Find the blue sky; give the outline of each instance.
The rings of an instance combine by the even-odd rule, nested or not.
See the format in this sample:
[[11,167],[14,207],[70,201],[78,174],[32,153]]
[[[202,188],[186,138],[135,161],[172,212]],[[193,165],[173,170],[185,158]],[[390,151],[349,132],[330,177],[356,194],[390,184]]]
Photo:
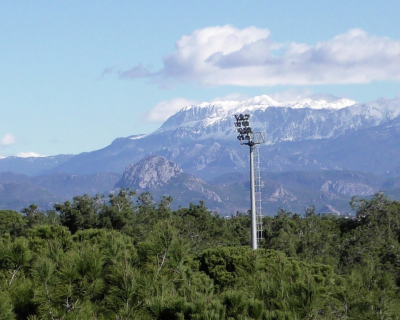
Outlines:
[[165,117],[186,104],[219,99],[243,99],[257,95],[266,94],[282,99],[309,93],[327,93],[364,102],[383,97],[393,99],[400,94],[400,28],[398,16],[400,1],[234,1],[113,1],[0,1],[0,157],[30,152],[45,155],[76,153],[102,148],[118,137],[150,132],[158,127]]

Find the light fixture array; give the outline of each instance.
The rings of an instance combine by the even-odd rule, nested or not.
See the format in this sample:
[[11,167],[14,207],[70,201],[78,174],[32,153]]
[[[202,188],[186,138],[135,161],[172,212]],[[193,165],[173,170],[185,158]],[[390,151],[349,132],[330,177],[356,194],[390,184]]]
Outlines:
[[252,128],[249,126],[250,124],[249,120],[250,116],[249,114],[238,114],[240,115],[235,115],[236,120],[235,124],[236,130],[239,134],[237,137],[237,139],[242,142],[243,141],[245,142],[241,144],[253,145],[252,141],[251,140]]

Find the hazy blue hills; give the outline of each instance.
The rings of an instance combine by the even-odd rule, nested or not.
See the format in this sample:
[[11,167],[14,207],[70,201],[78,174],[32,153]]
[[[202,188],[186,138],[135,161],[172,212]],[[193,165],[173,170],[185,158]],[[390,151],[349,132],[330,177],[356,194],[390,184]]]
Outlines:
[[5,183],[0,183],[0,209],[10,209],[19,210],[23,208],[28,206],[33,203],[37,204],[42,210],[51,209],[53,204],[59,200],[59,198],[47,190],[44,189],[30,183],[18,182],[7,182]]
[[38,205],[42,210],[51,209],[54,203],[69,200],[78,195],[88,194],[92,196],[98,194],[106,193],[113,188],[116,182],[120,179],[120,175],[115,173],[103,173],[91,175],[83,175],[55,174],[32,177],[25,175],[8,172],[0,173],[0,208],[19,210],[33,203]]
[[[163,196],[172,196],[174,200],[172,204],[172,208],[186,207],[191,203],[205,202],[208,208],[224,215],[234,214],[238,211],[245,212],[249,209],[250,204],[249,187],[249,174],[243,172],[225,173],[207,181],[188,173],[183,172],[177,164],[161,156],[153,155],[143,159],[136,164],[129,164],[122,174],[110,173],[104,173],[89,175],[74,175],[57,173],[32,177],[26,175],[13,173],[0,173],[0,207],[19,210],[33,203],[37,204],[43,209],[51,209],[54,203],[69,200],[78,195],[88,194],[92,196],[96,194],[107,194],[119,188],[129,188],[139,193],[150,192],[156,202]],[[301,213],[308,207],[315,205],[317,212],[332,212],[338,214],[348,214],[352,212],[349,203],[353,195],[366,198],[383,189],[392,199],[400,199],[400,177],[393,177],[387,178],[368,173],[344,170],[262,172],[262,205],[264,214],[273,215],[280,209]]]
[[[312,171],[308,172],[304,171],[280,172],[262,172],[261,176],[263,184],[263,212],[267,214],[274,214],[280,208],[300,213],[304,212],[305,208],[314,205],[318,212],[330,212],[334,209],[342,214],[352,213],[349,203],[352,196],[356,195],[360,197],[368,197],[377,192],[383,190],[393,197],[397,196],[396,190],[399,179],[395,178],[391,179],[387,179],[367,173],[341,170],[325,170],[323,171]],[[249,180],[248,173],[228,173],[215,178],[209,181],[210,184],[221,186],[226,190],[230,190],[231,195],[230,199],[237,207],[241,207],[249,202]]]

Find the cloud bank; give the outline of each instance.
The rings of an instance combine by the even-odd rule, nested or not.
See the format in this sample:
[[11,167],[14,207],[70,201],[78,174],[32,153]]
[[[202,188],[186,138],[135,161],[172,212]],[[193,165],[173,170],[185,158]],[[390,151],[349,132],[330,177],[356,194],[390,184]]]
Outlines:
[[0,145],[4,146],[8,146],[13,145],[16,141],[15,136],[9,133],[7,133],[2,137],[0,141]]
[[269,30],[252,27],[241,29],[228,25],[195,30],[189,35],[184,35],[175,43],[176,51],[164,57],[163,62],[163,68],[157,72],[151,72],[141,64],[128,70],[120,72],[120,78],[154,78],[163,83],[192,81],[211,86],[228,85],[253,86],[298,85],[368,83],[372,81],[382,81],[387,80],[400,81],[400,40],[394,40],[389,38],[370,35],[360,29],[352,29],[329,40],[310,45],[299,43],[276,43],[272,41]]
[[173,98],[175,99],[161,101],[157,104],[145,114],[145,118],[147,122],[163,122],[171,116],[180,110],[184,107],[190,105],[196,105],[201,102],[194,100],[190,100],[183,98]]

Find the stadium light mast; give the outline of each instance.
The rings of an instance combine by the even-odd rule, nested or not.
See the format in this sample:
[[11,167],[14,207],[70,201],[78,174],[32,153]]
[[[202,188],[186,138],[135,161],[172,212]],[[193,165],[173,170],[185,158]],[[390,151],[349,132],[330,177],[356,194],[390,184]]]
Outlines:
[[235,124],[236,130],[239,134],[236,138],[240,141],[241,145],[248,145],[250,149],[250,188],[251,210],[251,248],[255,250],[258,246],[259,241],[263,238],[261,204],[261,184],[259,162],[259,151],[257,145],[265,143],[265,136],[260,132],[253,132],[249,122],[250,114],[240,114],[235,116],[236,120]]

